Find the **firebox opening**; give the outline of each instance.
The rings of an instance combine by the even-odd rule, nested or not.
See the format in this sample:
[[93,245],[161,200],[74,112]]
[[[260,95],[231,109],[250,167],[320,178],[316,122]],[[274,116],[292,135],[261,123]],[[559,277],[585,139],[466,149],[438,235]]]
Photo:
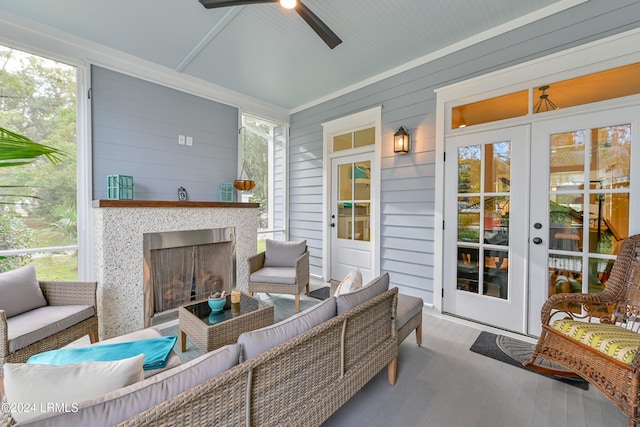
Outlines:
[[192,301],[204,299],[213,292],[229,292],[235,284],[235,232],[233,228],[154,233],[145,233],[144,238],[144,284],[145,306],[145,327],[177,318],[177,308]]

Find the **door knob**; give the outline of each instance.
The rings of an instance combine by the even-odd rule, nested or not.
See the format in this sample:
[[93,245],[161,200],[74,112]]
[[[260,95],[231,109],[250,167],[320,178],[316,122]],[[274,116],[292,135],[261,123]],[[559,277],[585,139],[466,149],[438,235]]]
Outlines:
[[537,223],[534,224],[533,227],[538,230],[542,228],[542,224],[537,222]]
[[335,223],[331,223],[330,225],[331,227],[335,227]]
[[539,245],[541,244],[543,240],[539,237],[536,237],[532,240],[534,244]]

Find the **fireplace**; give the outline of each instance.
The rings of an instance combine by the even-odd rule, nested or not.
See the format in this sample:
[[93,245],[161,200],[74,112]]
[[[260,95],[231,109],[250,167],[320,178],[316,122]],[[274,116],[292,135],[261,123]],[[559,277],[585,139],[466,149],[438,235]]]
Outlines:
[[235,282],[235,287],[246,290],[248,282],[248,265],[246,260],[257,253],[258,203],[179,201],[125,200],[95,200],[93,204],[94,237],[95,241],[93,260],[94,278],[98,284],[97,294],[99,319],[99,332],[101,340],[133,332],[150,325],[151,314],[146,313],[144,289],[144,262],[143,236],[148,233],[169,232],[233,227],[235,240],[235,274],[231,276]]
[[231,227],[213,229],[143,233],[143,271],[144,317],[145,328],[177,317],[177,308],[192,301],[203,299],[213,292],[229,292],[235,285],[235,229]]

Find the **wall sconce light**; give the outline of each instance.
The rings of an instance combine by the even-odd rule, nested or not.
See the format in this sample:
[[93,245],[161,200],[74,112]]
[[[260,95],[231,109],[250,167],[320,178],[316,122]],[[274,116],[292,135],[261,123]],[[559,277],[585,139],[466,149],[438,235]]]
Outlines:
[[409,151],[410,136],[407,130],[403,125],[394,133],[394,153],[399,154],[407,154]]

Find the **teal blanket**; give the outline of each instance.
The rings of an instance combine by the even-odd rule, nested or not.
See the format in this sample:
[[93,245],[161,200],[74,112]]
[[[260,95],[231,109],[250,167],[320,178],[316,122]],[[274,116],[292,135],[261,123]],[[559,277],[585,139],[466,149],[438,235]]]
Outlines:
[[173,348],[177,340],[177,336],[167,336],[135,341],[91,346],[78,348],[66,348],[45,352],[31,356],[26,363],[30,364],[63,365],[91,361],[113,361],[133,357],[144,353],[144,361],[143,370],[150,370],[164,368],[167,362],[169,355]]

